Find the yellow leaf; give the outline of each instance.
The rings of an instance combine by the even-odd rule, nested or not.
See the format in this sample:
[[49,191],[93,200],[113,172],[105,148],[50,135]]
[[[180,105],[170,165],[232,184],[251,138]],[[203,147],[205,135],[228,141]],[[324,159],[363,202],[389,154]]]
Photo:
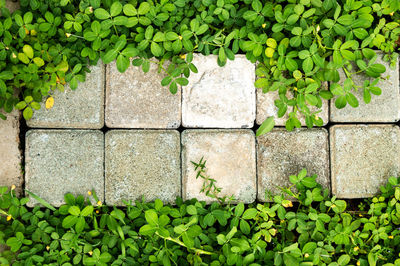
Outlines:
[[46,101],[45,105],[46,107],[46,109],[51,109],[53,107],[54,103],[54,99],[51,95]]
[[275,51],[273,48],[269,47],[267,49],[266,47],[265,54],[266,56],[270,58],[274,56],[273,55]]
[[273,48],[274,50],[277,46],[277,43],[275,39],[271,38],[268,38],[266,42],[267,46]]

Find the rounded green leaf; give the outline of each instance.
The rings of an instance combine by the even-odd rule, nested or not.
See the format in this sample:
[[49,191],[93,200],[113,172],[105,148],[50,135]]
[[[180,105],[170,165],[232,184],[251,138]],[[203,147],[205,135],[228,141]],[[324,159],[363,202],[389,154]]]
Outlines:
[[131,4],[126,4],[125,6],[124,4],[123,10],[124,14],[128,16],[135,16],[137,15],[137,11],[135,7]]
[[26,107],[28,108],[25,108],[23,112],[23,116],[25,120],[29,120],[31,119],[33,115],[33,111],[31,107]]
[[101,20],[104,20],[110,18],[110,14],[106,10],[102,8],[99,8],[94,11],[94,13],[95,17]]
[[150,10],[150,4],[146,2],[142,2],[139,7],[138,10],[139,15],[143,15],[147,14]]
[[110,14],[113,18],[114,17],[120,14],[122,10],[123,6],[122,5],[119,1],[114,2],[111,6],[110,10]]

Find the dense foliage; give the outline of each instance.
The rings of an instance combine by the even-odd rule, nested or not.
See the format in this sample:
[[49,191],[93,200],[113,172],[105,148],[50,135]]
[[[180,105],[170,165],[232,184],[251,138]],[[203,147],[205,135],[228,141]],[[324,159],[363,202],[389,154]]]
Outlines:
[[[400,265],[400,179],[391,177],[388,184],[381,188],[382,195],[365,201],[359,205],[359,211],[348,211],[346,201],[329,196],[315,180],[315,176],[307,177],[304,169],[296,176],[290,176],[291,188],[282,188],[282,195],[275,195],[270,203],[256,203],[246,206],[242,203],[233,204],[226,198],[220,198],[214,180],[205,175],[203,164],[198,170],[205,183],[203,191],[217,200],[214,204],[207,205],[194,199],[184,202],[179,197],[174,206],[166,205],[160,200],[151,203],[137,202],[133,204],[126,202],[127,207],[122,208],[103,206],[94,193],[89,191],[90,197],[85,199],[82,195],[75,198],[70,194],[65,195],[66,204],[56,209],[36,197],[46,208],[26,208],[27,198],[18,199],[13,191],[8,192],[6,187],[0,189],[0,236],[0,243],[6,243],[11,249],[0,254],[0,265],[70,265],[74,264],[95,265],[292,265]],[[287,196],[298,201],[293,203]]]
[[[322,125],[323,121],[317,116],[323,99],[330,99],[336,94],[335,106],[342,109],[347,103],[355,108],[359,103],[353,92],[363,90],[365,103],[371,101],[371,94],[378,95],[382,92],[376,85],[386,69],[383,65],[376,63],[376,48],[387,53],[384,58],[394,64],[397,58],[395,48],[400,34],[399,19],[400,2],[396,0],[275,0],[271,1],[249,0],[171,0],[149,1],[128,0],[124,1],[106,0],[20,0],[21,10],[10,14],[5,8],[1,9],[0,26],[0,110],[11,112],[14,107],[23,111],[25,119],[31,118],[34,110],[40,108],[40,101],[48,99],[47,107],[51,107],[55,98],[51,96],[55,90],[63,90],[67,81],[74,90],[79,82],[84,80],[88,64],[96,64],[100,57],[105,64],[115,60],[119,71],[124,72],[130,65],[141,66],[144,72],[148,72],[150,63],[156,63],[168,76],[162,80],[162,86],[169,86],[170,92],[175,93],[180,85],[185,86],[191,71],[196,72],[196,67],[192,63],[192,52],[218,55],[218,62],[222,67],[228,59],[233,60],[236,53],[245,53],[248,59],[258,63],[256,87],[262,88],[264,92],[274,91],[280,95],[276,103],[279,118],[288,113],[287,130],[299,126],[298,113],[305,115],[307,126]],[[360,86],[353,83],[351,75],[363,73],[373,78]],[[339,76],[338,69],[343,68],[347,78],[341,86],[338,82]],[[259,134],[274,126],[273,118],[269,118]],[[163,64],[166,59],[173,63],[164,69]],[[324,85],[327,80],[331,83],[328,87]],[[4,4],[4,0],[0,0],[0,6]]]

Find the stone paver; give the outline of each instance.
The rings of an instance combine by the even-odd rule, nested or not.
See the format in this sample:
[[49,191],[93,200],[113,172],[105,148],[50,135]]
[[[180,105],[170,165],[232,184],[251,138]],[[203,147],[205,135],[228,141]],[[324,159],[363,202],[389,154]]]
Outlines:
[[[334,122],[394,122],[400,120],[400,105],[399,82],[399,64],[396,64],[396,68],[394,70],[390,68],[388,63],[384,62],[379,55],[376,63],[380,63],[386,65],[386,71],[383,76],[391,76],[388,80],[381,81],[376,85],[382,90],[382,94],[378,96],[374,95],[371,95],[371,102],[367,105],[363,99],[363,90],[361,89],[354,93],[359,102],[359,106],[356,109],[348,105],[342,109],[337,109],[335,106],[335,100],[331,99],[331,109],[330,120]],[[357,86],[362,86],[365,80],[375,80],[364,75],[356,75],[352,78]],[[342,84],[346,78],[344,73],[341,69],[339,72],[341,79],[340,85]]]
[[27,122],[28,127],[51,128],[66,128],[99,129],[103,127],[104,123],[104,65],[99,63],[97,66],[90,67],[92,72],[87,74],[86,81],[79,84],[77,89],[73,91],[70,89],[69,85],[66,84],[64,92],[59,91],[55,91],[54,96],[54,107],[48,110],[45,107],[45,102],[41,103],[42,108],[34,113],[33,118]]
[[[279,99],[278,91],[276,91],[265,93],[262,92],[262,89],[258,88],[257,91],[257,103],[256,124],[261,125],[265,119],[271,116],[275,116],[275,126],[285,126],[286,121],[289,117],[286,113],[283,117],[279,118],[277,114],[278,108],[275,106],[274,101]],[[322,102],[321,112],[316,114],[323,119],[325,126],[329,120],[329,106],[328,101],[324,100]],[[306,126],[305,121],[304,115],[300,115],[300,112],[298,116],[302,126]],[[312,107],[311,110],[313,112],[317,111],[318,108]],[[287,95],[289,99],[293,96]],[[292,109],[288,109],[288,112],[294,110]]]
[[171,203],[175,202],[176,197],[181,196],[180,150],[180,136],[178,131],[172,130],[113,130],[106,133],[106,159],[105,163],[106,169],[105,187],[106,203],[109,205],[123,205],[123,200],[141,200],[142,196],[148,201],[152,201],[158,198],[164,201]]
[[189,80],[189,85],[183,88],[182,107],[182,124],[186,127],[211,128],[252,128],[255,118],[255,104],[256,100],[254,83],[255,79],[255,65],[246,59],[244,55],[236,55],[234,62],[228,60],[226,65],[222,68],[217,65],[217,57],[213,55],[206,56],[200,55],[195,55],[193,61],[198,69],[198,74],[191,73]]
[[202,157],[206,160],[207,175],[216,180],[216,186],[222,188],[221,196],[229,196],[234,195],[237,200],[247,203],[253,202],[256,198],[256,171],[255,148],[255,138],[254,133],[250,130],[194,130],[185,130],[182,134],[182,182],[183,198],[188,199],[195,198],[209,202],[213,200],[200,192],[203,184],[202,178],[196,179],[197,172],[194,170],[194,166],[191,161],[198,163]]
[[259,201],[266,201],[265,194],[266,190],[274,194],[280,194],[280,187],[287,187],[291,185],[289,181],[289,175],[297,174],[305,167],[309,175],[317,174],[317,181],[325,187],[329,189],[329,163],[328,134],[325,129],[299,129],[289,132],[281,128],[277,128],[270,132],[257,138],[257,165],[258,187],[258,193],[257,197]]
[[[27,189],[41,197],[53,205],[58,206],[64,203],[63,197],[66,193],[70,192],[76,195],[80,194],[87,195],[87,191],[94,189],[100,200],[104,201],[104,137],[102,132],[95,130],[29,130],[26,136],[26,148],[25,155],[26,169],[25,180]],[[29,207],[36,203],[32,198]]]
[[142,69],[131,65],[126,72],[121,74],[117,69],[115,62],[107,65],[106,105],[105,123],[110,128],[178,128],[181,123],[181,93],[180,88],[174,96],[167,87],[161,86],[160,82],[166,75],[162,73],[158,73],[158,66],[152,62],[149,73],[143,73]]
[[22,176],[21,159],[21,153],[19,149],[20,140],[19,139],[19,131],[20,133],[19,124],[19,120],[20,114],[16,110],[11,113],[6,115],[7,119],[5,120],[0,120],[0,186],[6,186],[10,187],[15,184],[16,188],[16,193],[20,194],[22,186],[23,180]]
[[9,12],[13,12],[20,8],[19,1],[6,0],[6,7],[11,11]]
[[399,176],[400,172],[400,131],[398,126],[392,125],[337,125],[330,128],[331,169],[332,189],[333,194],[340,198],[363,198],[372,196],[379,192],[380,186],[386,184],[390,176]]

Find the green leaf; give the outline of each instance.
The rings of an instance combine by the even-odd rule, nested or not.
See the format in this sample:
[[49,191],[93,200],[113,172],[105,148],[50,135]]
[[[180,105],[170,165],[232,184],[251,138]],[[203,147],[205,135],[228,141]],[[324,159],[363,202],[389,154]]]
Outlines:
[[80,208],[77,206],[70,206],[70,208],[68,210],[69,213],[74,216],[79,216],[80,212]]
[[63,228],[67,228],[66,229],[70,228],[75,225],[78,220],[78,218],[79,217],[70,215],[66,217],[65,217],[62,222],[62,223]]
[[25,108],[23,112],[23,116],[25,120],[29,120],[31,119],[33,115],[33,111],[31,107],[26,107],[28,108]]
[[170,85],[169,89],[172,94],[176,94],[178,89],[177,84],[175,81],[172,81],[170,84]]
[[85,207],[81,212],[81,216],[86,216],[84,217],[91,215],[93,213],[93,209],[94,209],[92,205],[89,205]]
[[337,84],[338,83],[333,83],[330,87],[330,91],[331,91],[333,95],[344,95],[345,92],[344,91],[341,85]]
[[258,212],[258,210],[254,208],[249,208],[251,209],[247,209],[243,214],[242,218],[246,220],[253,219],[257,216]]
[[177,78],[175,79],[176,83],[177,83],[182,86],[184,86],[188,85],[189,82],[187,78],[179,77],[181,78]]
[[118,55],[116,63],[117,68],[120,73],[124,73],[128,68],[130,64],[130,62],[129,58],[125,57],[125,56],[121,54],[119,55]]
[[22,101],[18,103],[14,106],[19,110],[20,110],[24,109],[27,105],[25,101]]
[[307,102],[308,103],[313,106],[317,105],[318,104],[318,100],[317,97],[311,94],[305,94],[305,98]]
[[110,14],[106,10],[102,8],[99,8],[94,11],[94,13],[95,17],[101,20],[104,20],[110,18]]
[[347,93],[346,95],[346,99],[350,106],[353,106],[351,107],[355,108],[359,106],[359,103],[356,97],[351,93]]
[[138,10],[138,14],[143,15],[147,14],[150,10],[150,4],[146,2],[142,2],[139,7]]
[[125,6],[124,4],[123,10],[124,14],[128,16],[135,16],[137,15],[137,11],[135,7],[131,4],[126,4]]
[[341,255],[338,260],[339,265],[347,265],[350,261],[350,256],[346,254],[342,255]]
[[56,210],[53,206],[43,199],[38,196],[34,193],[26,189],[24,190],[33,198],[42,205],[47,208],[53,211],[57,211]]
[[256,136],[260,136],[269,132],[273,129],[275,124],[274,117],[270,117],[266,119],[257,130],[256,135]]
[[164,53],[162,53],[162,49],[156,42],[152,42],[151,45],[151,51],[154,56],[159,57]]
[[122,4],[118,1],[114,2],[111,6],[110,11],[111,16],[114,17],[120,14],[122,10]]
[[25,53],[18,53],[18,59],[22,62],[26,64],[29,64],[30,60],[29,59]]
[[43,66],[45,63],[43,59],[39,57],[35,57],[34,59],[33,57],[33,62],[39,67]]
[[312,71],[313,67],[314,66],[313,61],[311,57],[306,58],[303,62],[302,67],[303,65],[303,69],[306,74]]
[[148,224],[152,226],[157,226],[158,222],[158,216],[155,210],[150,209],[150,210],[145,211],[145,218]]
[[148,224],[147,224],[143,226],[139,229],[139,234],[144,235],[151,235],[155,233],[157,229],[154,227]]
[[346,96],[344,95],[339,96],[335,101],[335,104],[336,108],[340,109],[344,108],[347,104]]
[[118,51],[116,49],[112,49],[108,51],[103,57],[103,59],[102,57],[104,63],[106,64],[110,63],[115,60],[118,54]]
[[81,216],[82,217],[79,217],[75,225],[75,230],[77,233],[81,233],[83,230],[86,224],[85,219],[85,218]]

